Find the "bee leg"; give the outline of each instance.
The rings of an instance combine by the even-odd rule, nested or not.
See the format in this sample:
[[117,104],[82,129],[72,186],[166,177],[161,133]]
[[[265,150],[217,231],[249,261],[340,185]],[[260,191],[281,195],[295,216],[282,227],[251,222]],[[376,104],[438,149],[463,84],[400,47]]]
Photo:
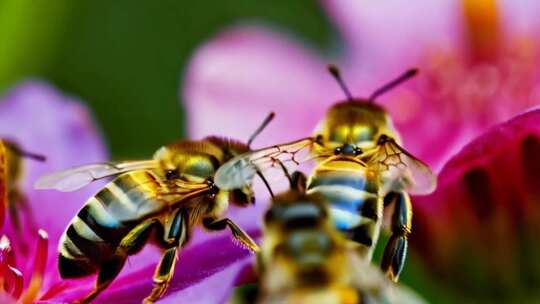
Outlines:
[[[14,228],[14,232],[16,235],[15,241],[22,252],[24,254],[28,253],[29,248],[28,245],[28,240],[25,236],[23,232],[24,231],[21,226],[21,217],[19,205],[19,202],[9,200],[7,207],[9,214],[9,218]],[[31,228],[33,227],[28,227]]]
[[152,303],[161,298],[167,290],[169,283],[173,276],[179,247],[185,243],[188,239],[188,215],[184,210],[180,209],[174,214],[168,235],[166,236],[164,245],[167,246],[155,271],[154,278],[153,277],[154,286],[152,291],[149,296],[144,299],[144,303]]
[[238,241],[249,250],[253,252],[258,252],[259,248],[257,244],[253,241],[249,235],[238,226],[230,219],[226,218],[220,220],[216,220],[212,218],[203,219],[203,225],[206,229],[217,231],[225,229],[227,226],[230,229],[234,239]]
[[388,277],[396,283],[398,279],[403,267],[407,252],[408,241],[407,240],[411,230],[412,216],[412,207],[408,193],[403,192],[398,193],[390,193],[395,204],[393,213],[391,219],[391,228],[392,234],[390,239],[385,248],[381,265],[382,270],[387,273]]
[[18,203],[13,202],[15,201],[10,201],[8,205],[8,209],[10,218],[17,233],[20,233],[21,229],[21,221],[19,212],[19,209],[17,205]]
[[21,209],[25,214],[26,220],[31,224],[32,228],[32,229],[36,229],[37,226],[34,218],[33,211],[26,196],[20,192],[18,191],[17,190],[16,194],[18,198],[17,200],[20,204]]
[[95,287],[89,294],[79,301],[79,303],[88,303],[98,296],[102,291],[108,287],[120,272],[124,265],[128,255],[134,254],[141,250],[146,243],[151,234],[153,227],[159,222],[153,218],[140,224],[131,230],[121,241],[116,251],[111,258],[106,261],[101,265]]
[[17,189],[11,189],[8,194],[7,199],[10,215],[12,223],[16,229],[16,231],[20,231],[21,227],[21,216],[20,211],[29,207],[25,198]]
[[100,266],[100,270],[97,279],[95,288],[87,295],[83,298],[74,303],[88,303],[94,299],[104,290],[108,287],[120,272],[124,265],[126,257],[117,256],[113,256],[112,258],[105,262]]
[[[16,190],[14,190],[9,194],[8,201],[8,210],[11,222],[13,226],[15,231],[14,231],[17,236],[15,240],[23,253],[28,252],[28,239],[25,237],[23,232],[26,230],[32,231],[37,230],[31,213],[31,209],[25,197]],[[21,211],[24,211],[24,218],[27,221],[22,221],[21,215],[23,215]],[[22,223],[24,223],[26,227],[22,227]]]

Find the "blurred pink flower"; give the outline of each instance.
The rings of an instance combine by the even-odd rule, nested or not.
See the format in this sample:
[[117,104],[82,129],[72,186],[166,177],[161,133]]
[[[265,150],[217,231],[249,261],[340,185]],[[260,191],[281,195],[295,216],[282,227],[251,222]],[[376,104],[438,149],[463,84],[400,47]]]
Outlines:
[[537,239],[540,228],[540,110],[534,110],[518,116],[491,129],[468,144],[445,165],[439,176],[439,187],[432,195],[415,198],[416,209],[412,239],[413,247],[427,265],[429,270],[439,281],[452,288],[468,302],[502,302],[510,300],[526,303],[538,302],[540,293],[540,244]]
[[8,217],[4,230],[11,243],[11,250],[16,259],[16,264],[12,266],[23,274],[24,290],[28,287],[31,276],[35,269],[32,256],[36,250],[31,249],[38,240],[37,228],[43,228],[49,235],[49,245],[45,254],[48,258],[45,263],[46,269],[44,274],[42,291],[46,291],[54,287],[60,280],[57,273],[56,248],[59,238],[67,224],[80,207],[80,203],[97,188],[93,187],[77,193],[63,194],[50,191],[46,192],[33,190],[33,184],[38,177],[46,173],[83,163],[106,160],[106,153],[101,139],[87,110],[74,98],[64,96],[42,81],[26,81],[13,88],[0,97],[0,137],[12,140],[26,150],[46,155],[48,160],[44,163],[24,160],[21,187],[28,200],[34,217],[33,222],[26,218],[22,225],[22,233],[16,232]]
[[540,46],[536,38],[540,32],[540,2],[530,1],[416,0],[405,3],[395,0],[384,1],[329,0],[321,2],[340,32],[345,44],[340,58],[323,58],[310,49],[295,42],[287,36],[256,25],[238,26],[220,33],[197,50],[187,70],[182,95],[187,113],[189,132],[194,138],[211,133],[218,126],[223,134],[244,138],[252,131],[247,126],[253,126],[269,111],[276,111],[277,118],[257,142],[262,145],[292,140],[310,134],[327,109],[335,102],[345,98],[324,68],[328,61],[337,62],[354,94],[358,96],[367,96],[376,88],[412,66],[419,67],[421,73],[416,80],[407,82],[378,100],[392,115],[408,149],[437,169],[465,143],[493,124],[503,121],[532,106],[540,95],[540,72],[535,67],[540,64]]
[[[325,70],[328,60],[339,65],[354,95],[364,97],[386,82],[412,66],[420,68],[418,79],[410,81],[379,98],[377,102],[387,108],[403,138],[405,147],[438,171],[451,157],[464,158],[459,152],[465,145],[491,127],[539,104],[540,92],[540,44],[537,38],[540,33],[540,2],[533,1],[445,0],[439,1],[415,0],[405,3],[395,0],[381,1],[323,0],[322,4],[341,33],[345,45],[339,58],[323,58],[310,48],[297,43],[288,36],[254,24],[233,27],[220,33],[197,50],[186,72],[181,94],[187,114],[189,134],[196,138],[212,132],[219,126],[220,133],[245,139],[267,111],[276,111],[277,117],[256,141],[256,145],[265,146],[309,136],[329,107],[337,101],[345,99],[338,86]],[[498,201],[489,200],[479,207],[461,206],[459,200],[448,205],[453,192],[446,192],[445,182],[448,178],[443,171],[441,190],[415,205],[417,222],[427,221],[441,229],[433,231],[435,239],[446,232],[456,238],[462,234],[451,231],[458,223],[438,224],[434,209],[447,210],[452,205],[455,213],[449,213],[447,218],[477,216],[476,210],[498,210]],[[508,184],[508,193],[524,193],[519,184],[505,178],[521,176],[538,178],[538,172],[506,172],[535,156],[527,154],[525,158],[515,158],[507,162],[499,174],[499,189]],[[474,226],[484,238],[477,239],[473,229],[467,230],[470,242],[484,242],[485,238],[500,236],[494,227]],[[500,219],[500,212],[484,214],[488,221],[519,223],[522,213],[511,212]],[[257,211],[249,210],[237,215],[247,225],[259,225],[262,206]],[[430,236],[420,223],[412,235],[418,240]],[[442,238],[444,244],[435,249],[420,248],[425,251],[446,251],[445,244],[460,245],[459,240],[452,242]],[[491,192],[490,185],[480,184],[473,191],[478,195]],[[511,148],[510,139],[503,142],[492,139],[490,145]],[[484,158],[496,157],[499,150],[490,150]],[[513,242],[526,234],[517,234],[507,242]],[[453,264],[452,269],[473,275]],[[427,199],[437,199],[437,203],[429,204]],[[528,119],[531,127],[537,117]],[[504,239],[496,242],[499,250]],[[527,255],[527,249],[515,251]],[[500,168],[490,167],[491,172]],[[505,254],[492,253],[498,257]],[[438,257],[439,262],[448,261]]]
[[[24,222],[23,238],[15,231],[8,218],[5,228],[6,240],[11,240],[10,255],[17,257],[6,264],[2,264],[3,253],[0,247],[0,266],[8,265],[22,274],[22,278],[9,282],[24,282],[14,294],[10,285],[4,294],[0,286],[0,302],[10,303],[21,292],[28,289],[32,275],[38,267],[34,264],[35,246],[37,239],[37,228],[42,228],[49,233],[48,251],[38,250],[38,256],[47,256],[41,289],[38,293],[40,303],[70,302],[86,295],[94,285],[94,277],[77,280],[62,280],[58,274],[57,247],[60,236],[83,203],[104,184],[97,183],[73,193],[61,193],[54,191],[33,190],[33,184],[39,176],[78,165],[108,160],[103,141],[87,108],[76,98],[65,96],[44,82],[27,80],[0,97],[0,138],[10,138],[29,151],[36,152],[48,156],[45,163],[26,161],[22,186],[31,206],[37,227],[30,227],[28,222]],[[212,303],[223,301],[231,288],[242,276],[237,277],[239,270],[252,259],[247,251],[232,244],[229,236],[204,237],[197,232],[180,256],[174,278],[162,302],[176,303],[180,298],[184,301]],[[142,252],[130,258],[119,277],[96,301],[100,303],[128,303],[139,302],[151,292],[153,273],[159,259],[159,252],[150,246]],[[211,286],[213,293],[205,292]],[[26,243],[27,250],[21,250]],[[255,236],[256,232],[248,231]]]

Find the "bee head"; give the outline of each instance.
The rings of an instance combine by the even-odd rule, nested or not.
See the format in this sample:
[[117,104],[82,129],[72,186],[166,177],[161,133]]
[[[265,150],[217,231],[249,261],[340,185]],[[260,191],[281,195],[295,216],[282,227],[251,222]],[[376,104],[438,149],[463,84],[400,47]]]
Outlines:
[[399,137],[393,126],[392,121],[385,109],[378,105],[365,102],[342,102],[331,107],[315,132],[314,136],[318,139],[319,147],[329,151],[336,155],[340,154],[354,156],[361,154],[362,152],[375,146],[380,136],[384,134],[393,138],[399,138]]
[[236,156],[249,151],[248,145],[238,140],[233,139],[224,137],[216,136],[207,136],[204,140],[209,142],[216,146],[221,150],[222,154],[222,161],[225,162]]
[[377,97],[416,75],[418,71],[417,69],[410,69],[373,92],[367,99],[353,97],[347,86],[343,80],[337,67],[331,65],[327,68],[341,87],[347,98],[346,100],[338,103],[329,109],[325,117],[317,129],[314,135],[317,139],[319,145],[318,149],[325,150],[320,152],[331,151],[335,154],[341,154],[353,156],[361,154],[363,150],[371,148],[375,146],[380,136],[385,135],[397,139],[399,138],[393,126],[392,122],[385,109],[375,103]]
[[[332,235],[323,230],[298,230],[288,234],[283,245],[283,251],[291,258],[295,261],[295,265],[299,270],[303,282],[312,284],[323,283],[327,278],[321,266],[325,264],[333,253],[335,245]],[[322,279],[322,283],[318,281]]]

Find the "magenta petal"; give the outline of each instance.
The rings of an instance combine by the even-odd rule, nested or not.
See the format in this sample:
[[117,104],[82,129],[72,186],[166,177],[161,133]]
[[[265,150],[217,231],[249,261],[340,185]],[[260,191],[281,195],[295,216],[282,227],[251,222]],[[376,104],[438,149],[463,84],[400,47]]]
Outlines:
[[59,193],[52,191],[38,191],[33,189],[33,184],[38,177],[47,173],[90,162],[103,161],[107,157],[100,134],[97,130],[89,112],[76,98],[65,96],[52,87],[41,81],[27,81],[17,86],[2,97],[0,105],[0,136],[13,139],[27,150],[47,156],[47,162],[41,163],[30,160],[25,160],[25,175],[23,179],[23,187],[29,201],[33,208],[36,221],[44,229],[48,232],[52,243],[56,242],[60,234],[77,210],[92,191],[91,189],[72,194]]
[[347,45],[347,51],[346,56],[357,66],[362,65],[362,69],[367,69],[371,72],[380,72],[381,77],[386,73],[399,71],[417,63],[418,56],[428,47],[437,47],[444,48],[457,42],[459,31],[459,21],[460,5],[458,1],[446,0],[436,1],[418,0],[403,2],[398,0],[382,1],[368,1],[346,0],[337,1],[329,0],[323,0],[323,4],[338,27],[344,38]]
[[188,303],[224,303],[231,295],[235,286],[237,275],[247,265],[251,264],[251,258],[247,258],[242,261],[236,262],[232,264],[225,269],[209,277],[203,282],[194,285],[189,288],[177,292],[173,292],[162,301],[164,303],[177,303],[180,301],[185,301]]
[[299,138],[311,133],[318,121],[325,111],[337,98],[342,96],[333,80],[325,71],[325,63],[307,49],[295,44],[284,36],[255,26],[246,26],[231,29],[220,34],[197,50],[186,73],[186,81],[182,88],[187,114],[190,137],[198,138],[216,133],[246,140],[270,111],[275,111],[277,115],[275,120],[256,141],[256,145],[261,145]]
[[[233,243],[230,237],[215,237],[192,247],[188,245],[181,253],[176,266],[175,274],[167,292],[160,303],[206,303],[219,303],[227,299],[234,286],[241,271],[247,263],[250,263],[253,257],[251,253]],[[139,271],[126,275],[121,275],[98,299],[99,303],[127,303],[140,302],[150,293],[152,286],[152,276],[159,259],[155,259],[152,264]],[[69,292],[46,300],[45,302],[66,301],[71,301],[84,296],[90,288],[73,292]],[[87,287],[91,287],[90,283]]]
[[[73,166],[91,162],[102,161],[106,159],[106,154],[100,134],[95,125],[87,108],[74,97],[64,96],[54,88],[41,81],[34,80],[21,83],[0,97],[0,137],[15,140],[22,148],[31,152],[42,154],[47,157],[47,161],[42,163],[31,160],[24,160],[24,175],[22,179],[22,188],[31,206],[36,228],[42,228],[48,232],[51,246],[49,246],[49,257],[56,257],[56,245],[61,234],[70,220],[88,197],[95,191],[96,185],[75,193],[60,193],[53,191],[40,191],[32,189],[34,182],[41,175]],[[26,235],[30,237],[26,241],[31,253],[35,238],[35,232],[29,223],[24,224]],[[13,234],[13,230],[8,227],[7,233],[16,245],[19,234]],[[53,258],[49,259],[48,275],[57,267]],[[20,261],[25,261],[24,256],[18,255]],[[26,276],[28,272],[21,268]]]
[[509,155],[519,149],[521,144],[526,137],[535,135],[540,137],[540,110],[534,110],[517,116],[507,122],[498,125],[490,129],[467,145],[453,158],[449,161],[441,173],[440,184],[445,184],[450,181],[455,180],[457,176],[461,175],[473,166],[483,166],[493,164],[494,160],[503,155]]
[[532,110],[494,127],[468,144],[453,158],[448,162],[440,173],[438,190],[430,196],[414,198],[415,222],[412,237],[412,243],[439,281],[462,292],[467,290],[465,297],[477,299],[517,296],[530,300],[529,295],[538,296],[540,272],[538,233],[540,226],[540,110]]
[[499,0],[497,3],[501,13],[502,20],[504,23],[505,31],[515,35],[531,34],[536,33],[540,30],[539,14],[540,10],[540,2],[533,0]]
[[17,301],[7,294],[3,292],[0,292],[0,303],[7,304],[16,304],[17,302]]

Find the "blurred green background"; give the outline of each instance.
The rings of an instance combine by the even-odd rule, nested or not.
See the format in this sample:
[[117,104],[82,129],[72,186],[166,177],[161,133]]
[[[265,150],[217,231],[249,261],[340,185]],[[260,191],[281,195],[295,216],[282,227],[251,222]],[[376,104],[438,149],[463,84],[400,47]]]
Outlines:
[[149,156],[159,146],[184,135],[183,112],[180,105],[178,92],[184,69],[193,51],[202,43],[225,27],[246,21],[263,23],[285,30],[324,52],[330,48],[335,35],[327,18],[315,1],[253,1],[247,0],[225,1],[193,1],[163,0],[159,1],[123,0],[112,1],[34,0],[0,0],[0,91],[4,91],[16,82],[29,77],[40,77],[52,82],[64,92],[80,97],[90,105],[105,135],[113,157],[117,159]]

